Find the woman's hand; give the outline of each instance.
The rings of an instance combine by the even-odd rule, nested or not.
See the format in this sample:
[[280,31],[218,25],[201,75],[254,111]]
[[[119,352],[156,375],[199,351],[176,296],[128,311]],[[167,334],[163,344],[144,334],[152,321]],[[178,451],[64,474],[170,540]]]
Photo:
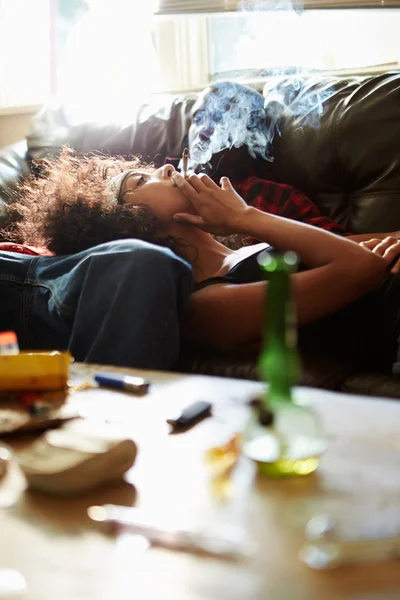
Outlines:
[[173,179],[176,185],[192,205],[197,214],[181,213],[174,214],[174,221],[198,228],[212,234],[223,235],[243,232],[243,223],[248,213],[253,211],[236,192],[227,177],[221,177],[221,188],[216,184],[205,174],[196,175],[191,173],[186,180],[179,173],[173,173]]
[[389,236],[383,239],[373,238],[367,241],[363,241],[358,245],[370,250],[375,254],[382,257],[384,259],[388,266],[392,264],[391,273],[395,274],[400,272],[400,240],[391,236]]

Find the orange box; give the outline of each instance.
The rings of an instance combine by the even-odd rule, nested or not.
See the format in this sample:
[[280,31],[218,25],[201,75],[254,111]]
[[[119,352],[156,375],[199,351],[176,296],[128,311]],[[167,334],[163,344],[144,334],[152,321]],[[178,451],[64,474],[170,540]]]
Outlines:
[[69,367],[72,360],[72,355],[68,352],[62,352],[53,351],[49,352],[23,352],[13,355],[0,355],[0,390],[6,391],[15,390],[27,391],[30,390],[60,390],[64,388],[68,385],[69,373]]

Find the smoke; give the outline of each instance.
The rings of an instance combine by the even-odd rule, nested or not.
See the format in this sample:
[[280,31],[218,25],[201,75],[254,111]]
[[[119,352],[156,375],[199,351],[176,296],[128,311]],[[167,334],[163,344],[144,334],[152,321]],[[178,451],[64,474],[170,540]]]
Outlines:
[[270,161],[269,146],[273,136],[271,123],[266,119],[266,113],[263,96],[257,92],[234,82],[221,82],[214,85],[206,90],[194,109],[193,124],[191,128],[189,140],[191,159],[193,166],[207,163],[211,158],[213,154],[234,146],[239,147],[246,144],[252,157],[260,156]]
[[[318,91],[309,87],[309,75],[321,69],[308,66],[310,43],[305,51],[304,37],[313,34],[315,39],[314,31],[307,31],[308,25],[302,26],[303,7],[299,4],[294,5],[288,0],[276,2],[261,2],[256,5],[253,0],[241,3],[246,25],[234,41],[232,53],[239,68],[236,72],[231,70],[222,74],[222,80],[215,83],[203,93],[194,107],[193,122],[189,132],[189,142],[191,157],[191,169],[206,165],[214,154],[230,148],[246,145],[251,156],[273,162],[273,141],[276,135],[280,135],[283,118],[298,119],[298,127],[318,128],[323,111],[324,100],[330,95],[330,90]],[[245,85],[226,80],[252,76],[265,81],[262,94]],[[256,69],[249,69],[249,64],[256,65]],[[294,54],[296,58],[293,65]]]
[[263,95],[252,89],[235,82],[219,82],[207,89],[200,98],[194,107],[193,120],[189,133],[189,143],[191,158],[191,169],[207,164],[213,155],[227,149],[246,145],[249,153],[253,158],[261,158],[273,162],[272,145],[275,135],[281,135],[280,125],[283,118],[300,118],[301,126],[318,128],[323,110],[324,99],[330,95],[329,89],[323,92],[311,91],[305,88],[304,79],[293,77],[282,77],[280,81],[273,80],[265,85]]

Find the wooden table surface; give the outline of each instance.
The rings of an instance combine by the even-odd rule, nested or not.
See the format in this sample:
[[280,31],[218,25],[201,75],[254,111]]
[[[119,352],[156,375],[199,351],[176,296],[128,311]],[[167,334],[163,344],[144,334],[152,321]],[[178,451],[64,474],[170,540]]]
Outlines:
[[[328,448],[316,473],[308,477],[276,480],[255,475],[254,465],[242,458],[232,476],[230,492],[226,499],[216,498],[210,485],[210,474],[204,460],[206,448],[225,441],[242,428],[248,415],[245,402],[263,388],[260,383],[222,378],[146,372],[152,384],[150,395],[142,397],[102,389],[77,392],[69,398],[89,418],[111,421],[139,444],[137,462],[123,481],[90,492],[80,497],[65,499],[30,491],[22,492],[17,472],[0,485],[0,502],[8,501],[10,506],[0,509],[0,567],[18,570],[25,578],[26,590],[16,597],[28,600],[115,600],[131,598],[169,600],[393,600],[400,598],[400,560],[389,560],[385,562],[343,567],[328,571],[314,571],[299,561],[298,554],[304,542],[304,527],[309,518],[317,513],[329,511],[344,511],[356,517],[363,512],[400,510],[400,403],[384,399],[359,397],[306,388],[296,388],[295,395],[310,402],[320,414],[328,439]],[[110,535],[87,517],[87,507],[107,503],[141,506],[157,512],[187,517],[195,524],[233,523],[244,527],[249,537],[258,543],[257,553],[251,559],[235,562],[157,548],[148,549],[144,539],[128,533]],[[180,407],[196,399],[210,399],[214,406],[213,416],[185,433],[171,436],[165,419]],[[75,381],[83,381],[100,368],[74,365],[72,371]]]

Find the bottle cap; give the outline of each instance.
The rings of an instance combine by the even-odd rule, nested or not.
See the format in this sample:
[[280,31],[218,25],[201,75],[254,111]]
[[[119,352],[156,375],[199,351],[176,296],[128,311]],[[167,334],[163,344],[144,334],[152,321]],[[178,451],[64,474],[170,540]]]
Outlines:
[[13,331],[5,331],[0,333],[0,354],[19,354],[19,349],[18,342],[16,333]]

